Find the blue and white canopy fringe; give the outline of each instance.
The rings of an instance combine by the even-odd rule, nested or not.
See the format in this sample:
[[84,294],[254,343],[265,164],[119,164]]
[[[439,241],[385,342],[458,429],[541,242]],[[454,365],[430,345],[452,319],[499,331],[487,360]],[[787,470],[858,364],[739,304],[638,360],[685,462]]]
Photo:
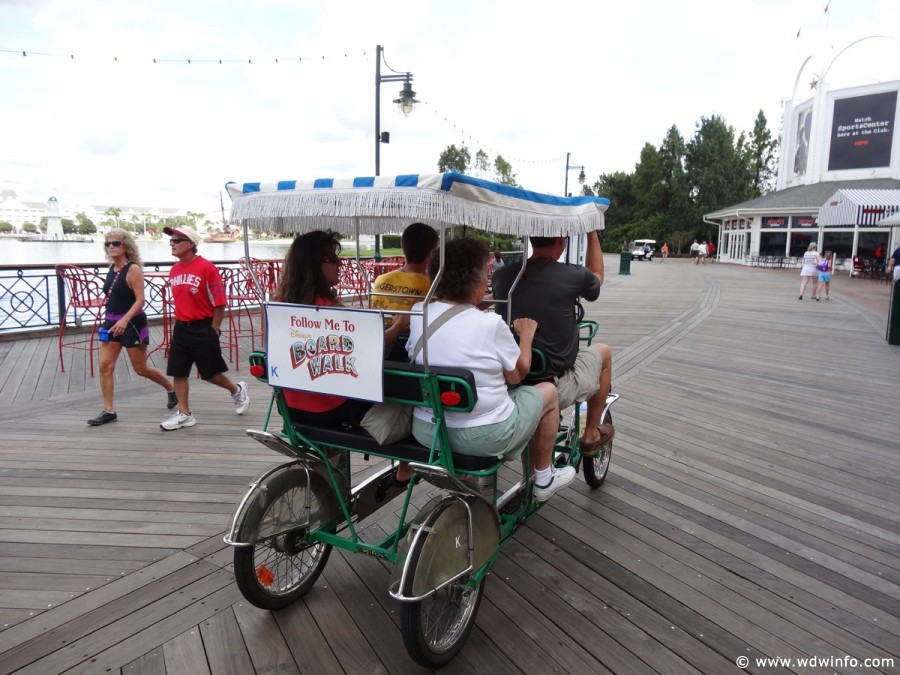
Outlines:
[[233,201],[231,222],[245,223],[254,229],[278,233],[297,233],[326,228],[347,231],[348,227],[359,228],[359,232],[374,234],[399,232],[411,222],[422,222],[436,227],[461,225],[499,233],[535,236],[564,236],[604,229],[604,213],[609,205],[609,199],[590,197],[561,197],[538,193],[453,172],[444,174],[367,177],[344,179],[323,178],[309,181],[291,180],[267,183],[228,183],[226,187]]

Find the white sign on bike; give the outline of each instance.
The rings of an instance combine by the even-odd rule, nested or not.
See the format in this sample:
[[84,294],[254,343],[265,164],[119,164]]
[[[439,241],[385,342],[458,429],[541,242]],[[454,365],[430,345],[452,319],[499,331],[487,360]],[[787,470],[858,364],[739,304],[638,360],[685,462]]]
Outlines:
[[383,365],[384,331],[381,313],[377,311],[337,307],[297,305],[282,303],[269,303],[266,308],[268,380],[271,385],[285,388],[379,402],[383,401]]

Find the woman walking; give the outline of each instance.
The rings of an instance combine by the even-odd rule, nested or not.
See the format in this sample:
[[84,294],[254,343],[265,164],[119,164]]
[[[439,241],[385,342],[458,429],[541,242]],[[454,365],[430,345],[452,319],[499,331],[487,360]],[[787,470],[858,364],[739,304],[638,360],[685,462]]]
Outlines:
[[825,299],[830,301],[830,286],[831,274],[833,270],[833,253],[829,251],[825,253],[825,257],[820,260],[817,264],[818,277],[818,281],[815,293],[815,300],[820,301],[823,287],[825,291]]
[[[817,278],[819,273],[817,269],[817,265],[821,258],[816,250],[817,246],[816,242],[811,242],[805,255],[804,253],[801,271],[801,281],[800,294],[798,299],[802,301],[805,290],[809,283]],[[815,284],[813,287],[813,293],[815,296]]]
[[112,229],[105,235],[104,248],[107,256],[112,262],[103,289],[106,299],[106,314],[104,323],[100,330],[100,383],[104,406],[102,413],[86,422],[93,427],[118,420],[114,405],[114,373],[117,360],[122,348],[126,349],[136,374],[157,383],[168,392],[167,408],[172,409],[178,404],[172,382],[160,371],[147,365],[147,347],[149,343],[149,334],[144,306],[144,280],[139,253],[133,236],[123,229]]

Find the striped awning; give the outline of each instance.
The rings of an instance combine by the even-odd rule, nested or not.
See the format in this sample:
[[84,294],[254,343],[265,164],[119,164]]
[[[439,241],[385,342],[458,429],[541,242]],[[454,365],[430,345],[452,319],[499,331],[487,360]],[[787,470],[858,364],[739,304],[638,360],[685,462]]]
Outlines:
[[590,197],[560,197],[530,191],[453,172],[428,175],[419,174],[341,179],[327,178],[306,181],[290,180],[273,182],[227,183],[226,188],[233,201],[231,217],[232,222],[246,222],[251,228],[278,233],[298,233],[326,227],[347,231],[359,227],[359,232],[375,234],[401,231],[407,224],[419,221],[433,226],[460,225],[501,233],[537,236],[557,236],[584,233],[604,228],[604,213],[609,204],[609,199]]
[[843,189],[836,192],[819,210],[818,223],[824,226],[875,226],[890,225],[881,223],[887,217],[900,212],[900,190],[865,190]]

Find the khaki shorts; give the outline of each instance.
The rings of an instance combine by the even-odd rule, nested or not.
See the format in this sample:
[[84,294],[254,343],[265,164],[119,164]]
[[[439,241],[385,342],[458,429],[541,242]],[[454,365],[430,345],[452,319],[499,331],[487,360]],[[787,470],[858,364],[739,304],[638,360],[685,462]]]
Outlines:
[[602,358],[596,351],[590,348],[581,348],[578,353],[574,366],[559,377],[556,383],[558,390],[559,406],[561,411],[578,401],[585,401],[599,389],[599,377],[602,365]]

